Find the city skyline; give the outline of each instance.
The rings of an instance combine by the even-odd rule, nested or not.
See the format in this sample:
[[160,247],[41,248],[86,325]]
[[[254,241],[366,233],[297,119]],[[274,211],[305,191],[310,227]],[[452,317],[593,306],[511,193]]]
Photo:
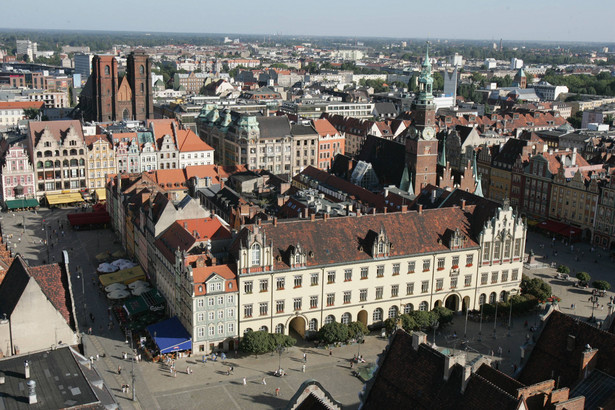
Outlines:
[[[239,0],[232,9],[221,3],[205,4],[192,0],[187,0],[177,6],[182,18],[169,18],[169,14],[160,12],[170,6],[160,0],[149,1],[146,11],[142,10],[142,3],[121,3],[116,0],[88,5],[90,16],[98,16],[92,21],[76,14],[66,13],[67,9],[81,4],[71,0],[60,1],[53,4],[39,0],[34,0],[32,8],[14,10],[10,21],[4,21],[2,25],[7,29],[56,30],[92,30],[150,32],[228,34],[242,35],[331,36],[364,38],[368,37],[485,40],[570,42],[612,42],[609,18],[615,10],[615,4],[606,4],[597,0],[589,0],[581,7],[569,0],[564,0],[556,4],[538,3],[522,0],[513,4],[478,1],[470,5],[450,0],[441,1],[435,15],[433,3],[411,4],[390,0],[380,3],[381,16],[367,0],[337,3],[315,0],[299,9],[288,4],[278,4],[268,9],[264,4]],[[186,14],[180,10],[192,10]]]

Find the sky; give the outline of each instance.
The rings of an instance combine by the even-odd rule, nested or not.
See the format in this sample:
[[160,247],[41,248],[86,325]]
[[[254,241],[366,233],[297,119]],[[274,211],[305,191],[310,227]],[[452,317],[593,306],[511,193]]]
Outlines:
[[200,0],[107,0],[103,1],[83,0],[27,0],[28,7],[14,7],[6,9],[0,18],[0,28],[93,30],[163,32],[226,33],[270,35],[319,35],[326,36],[452,39],[550,41],[560,42],[583,41],[610,43],[615,40],[614,16],[615,0],[514,0],[423,0],[306,0],[300,1],[242,0],[222,1]]

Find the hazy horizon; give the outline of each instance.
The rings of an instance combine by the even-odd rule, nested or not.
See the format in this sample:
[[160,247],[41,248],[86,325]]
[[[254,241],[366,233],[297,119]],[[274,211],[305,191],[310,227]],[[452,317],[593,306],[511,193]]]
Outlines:
[[[514,4],[481,0],[476,0],[468,4],[452,0],[412,3],[395,0],[385,0],[376,4],[363,0],[332,2],[317,0],[302,5],[284,4],[238,0],[229,8],[226,3],[207,4],[196,0],[186,0],[176,3],[159,0],[136,4],[111,0],[104,3],[85,3],[72,0],[59,0],[53,3],[41,0],[31,0],[26,8],[12,8],[0,25],[12,30],[43,30],[112,31],[150,33],[225,34],[267,36],[271,35],[413,39],[419,38],[497,41],[501,38],[506,41],[565,42],[613,43],[612,16],[615,12],[615,3],[592,0],[588,0],[580,4],[569,0],[537,2],[526,0],[518,0]],[[87,16],[78,14],[83,6],[87,6]],[[88,16],[98,17],[88,20]]]

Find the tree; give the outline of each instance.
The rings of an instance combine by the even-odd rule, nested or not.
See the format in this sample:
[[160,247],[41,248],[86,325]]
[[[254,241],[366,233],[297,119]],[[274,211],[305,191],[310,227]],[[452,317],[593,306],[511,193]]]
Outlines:
[[349,333],[347,325],[337,322],[332,322],[327,324],[326,324],[319,330],[318,334],[319,340],[325,343],[330,344],[338,342],[342,342],[348,340]]
[[38,117],[39,113],[40,110],[33,108],[26,108],[22,111],[24,111],[24,114],[27,119],[35,119]]
[[352,338],[358,338],[362,335],[366,335],[370,332],[369,331],[367,327],[364,323],[359,321],[354,321],[356,322],[351,322],[348,326],[349,337]]
[[570,272],[570,268],[565,265],[559,265],[557,269],[557,272],[567,274],[571,273]]
[[538,300],[546,300],[552,293],[550,285],[541,279],[537,278],[532,278],[530,279],[527,275],[523,275],[520,287],[522,294],[526,294],[535,296]]
[[277,348],[277,346],[287,347],[291,347],[295,345],[296,341],[293,337],[279,333],[275,333],[273,334],[269,334],[273,348]]
[[591,278],[591,276],[586,272],[579,272],[576,274],[576,278],[582,283],[586,284],[590,282]]
[[410,315],[416,324],[416,329],[424,330],[430,328],[437,319],[437,316],[433,312],[423,311],[413,311]]
[[255,354],[256,355],[265,353],[271,351],[276,347],[273,343],[273,340],[267,332],[263,331],[250,331],[245,333],[241,341],[241,349],[246,352]]
[[598,281],[594,281],[592,284],[593,287],[599,290],[608,291],[611,287],[609,282],[602,280],[596,280]]
[[437,316],[437,319],[441,326],[452,322],[453,318],[453,311],[445,307],[439,306],[438,306],[433,309],[433,313]]

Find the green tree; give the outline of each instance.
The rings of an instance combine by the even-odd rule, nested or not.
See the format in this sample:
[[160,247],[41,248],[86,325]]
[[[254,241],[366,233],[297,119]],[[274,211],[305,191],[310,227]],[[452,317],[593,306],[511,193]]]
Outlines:
[[287,347],[291,347],[295,345],[296,341],[293,337],[286,335],[278,333],[272,333],[274,334],[269,334],[271,341],[271,345],[272,345],[274,349],[278,346]]
[[424,330],[430,328],[437,319],[437,316],[433,312],[425,311],[414,311],[410,313],[410,315],[416,324],[416,329]]
[[24,115],[29,119],[36,119],[39,114],[39,112],[40,110],[33,108],[26,108],[22,111],[24,111]]
[[567,274],[571,273],[570,272],[570,268],[568,266],[564,265],[559,265],[557,269],[557,272]]
[[370,332],[369,331],[367,327],[364,323],[359,321],[354,321],[356,322],[351,322],[348,326],[349,337],[352,338],[358,338],[362,335],[366,335]]
[[433,313],[435,314],[440,325],[444,325],[452,322],[453,318],[453,311],[445,307],[439,306],[438,306],[433,309]]
[[581,282],[586,284],[590,282],[591,278],[591,276],[586,272],[579,272],[576,274],[576,278]]
[[611,288],[610,283],[604,280],[597,280],[596,282],[595,280],[592,284],[593,287],[599,290],[607,291]]
[[250,331],[245,333],[241,341],[241,348],[244,352],[251,353],[256,355],[265,353],[271,351],[276,347],[273,343],[273,340],[267,332],[263,331]]
[[541,279],[537,278],[532,278],[530,279],[527,275],[523,275],[520,287],[522,294],[526,294],[535,296],[538,300],[544,300],[549,297],[552,293],[550,285]]
[[318,339],[325,343],[330,344],[338,342],[342,342],[348,340],[349,336],[348,326],[344,324],[337,322],[332,322],[324,325],[318,332]]

